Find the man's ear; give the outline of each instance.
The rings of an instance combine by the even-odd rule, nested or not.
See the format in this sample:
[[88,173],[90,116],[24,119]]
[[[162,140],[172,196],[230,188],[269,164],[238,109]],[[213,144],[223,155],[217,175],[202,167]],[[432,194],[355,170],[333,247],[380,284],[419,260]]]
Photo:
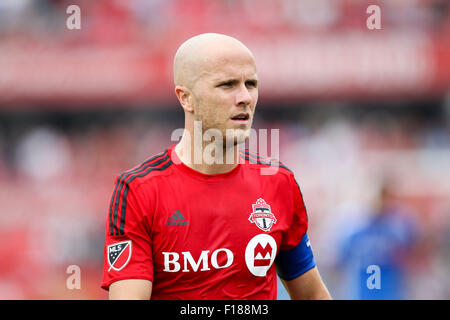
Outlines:
[[193,99],[191,92],[186,87],[182,86],[176,86],[175,89],[175,93],[181,105],[186,112],[192,112],[194,111],[192,101],[192,97]]

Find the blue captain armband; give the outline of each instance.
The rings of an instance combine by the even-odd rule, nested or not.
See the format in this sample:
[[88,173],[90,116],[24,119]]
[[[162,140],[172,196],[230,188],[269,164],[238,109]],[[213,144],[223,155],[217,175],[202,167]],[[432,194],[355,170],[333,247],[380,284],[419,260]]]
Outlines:
[[291,280],[301,275],[307,271],[313,268],[316,264],[307,234],[305,233],[301,241],[297,246],[292,249],[288,250],[280,250],[277,256],[275,261],[277,272],[280,278],[284,280]]

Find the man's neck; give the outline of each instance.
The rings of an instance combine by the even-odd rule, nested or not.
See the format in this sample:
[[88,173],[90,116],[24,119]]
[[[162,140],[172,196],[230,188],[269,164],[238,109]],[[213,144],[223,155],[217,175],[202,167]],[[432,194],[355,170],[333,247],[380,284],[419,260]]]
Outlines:
[[194,143],[188,139],[187,140],[183,134],[182,140],[175,146],[175,151],[179,159],[187,166],[201,173],[213,175],[214,174],[219,174],[228,172],[234,169],[239,163],[239,157],[238,144],[227,148],[224,146],[220,152],[216,155],[214,151],[217,150],[212,142],[203,142],[203,145],[194,145]]

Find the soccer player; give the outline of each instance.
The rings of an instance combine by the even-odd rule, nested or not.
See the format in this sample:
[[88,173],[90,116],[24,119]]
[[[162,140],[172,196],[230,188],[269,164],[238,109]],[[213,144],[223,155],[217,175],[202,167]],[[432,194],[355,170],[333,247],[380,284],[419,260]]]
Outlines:
[[[278,161],[269,161],[255,154],[238,148],[249,136],[258,96],[258,81],[254,57],[248,48],[235,38],[219,34],[201,34],[186,41],[179,47],[174,60],[175,93],[185,113],[185,129],[179,143],[118,176],[111,200],[106,230],[104,275],[102,285],[113,299],[277,299],[277,271],[292,299],[331,299],[330,295],[319,275],[307,235],[308,219],[301,192],[292,172]],[[214,140],[202,139],[207,132],[213,132]],[[204,154],[213,145],[212,161]],[[266,169],[276,169],[267,174]]]

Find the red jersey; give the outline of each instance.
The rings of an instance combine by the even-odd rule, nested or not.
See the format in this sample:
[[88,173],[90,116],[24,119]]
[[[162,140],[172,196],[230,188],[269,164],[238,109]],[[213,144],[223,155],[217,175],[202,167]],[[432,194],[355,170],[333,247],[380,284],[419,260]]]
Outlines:
[[[117,179],[111,202],[106,229],[104,273],[102,287],[107,290],[114,281],[125,279],[146,279],[153,282],[151,299],[277,299],[277,281],[274,261],[280,250],[290,250],[299,244],[307,229],[307,216],[300,190],[291,171],[278,162],[268,162],[247,151],[240,151],[240,163],[231,171],[223,174],[209,175],[198,172],[183,164],[177,156],[173,145],[163,153],[120,175]],[[265,173],[263,169],[274,169]]]

